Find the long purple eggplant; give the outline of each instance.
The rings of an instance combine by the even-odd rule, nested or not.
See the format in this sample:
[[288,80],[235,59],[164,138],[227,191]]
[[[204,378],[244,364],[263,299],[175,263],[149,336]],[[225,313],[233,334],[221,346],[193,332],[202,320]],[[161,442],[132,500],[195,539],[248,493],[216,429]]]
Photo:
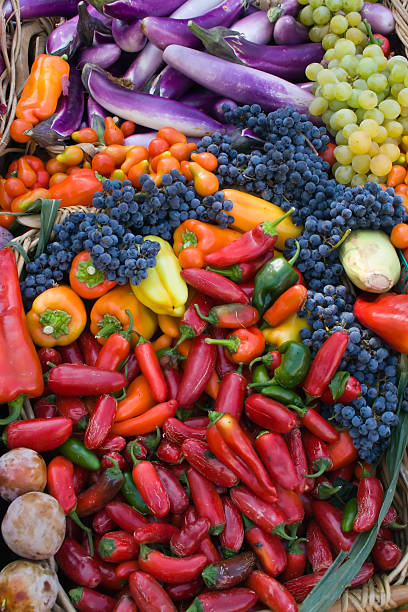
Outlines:
[[[289,105],[293,106],[300,112],[308,114],[308,107],[313,99],[312,95],[293,84],[280,78],[249,67],[237,64],[215,57],[211,57],[205,52],[171,44],[163,53],[163,57],[166,62],[199,84],[223,96],[226,92],[229,97],[237,102],[247,104],[258,103],[265,111],[271,111]],[[321,119],[310,116],[311,120],[320,125]]]
[[389,35],[393,33],[395,29],[395,21],[393,16],[391,10],[382,4],[378,4],[364,3],[363,9],[361,11],[361,15],[362,19],[367,19],[372,28],[373,32],[385,35]]
[[148,93],[162,97],[177,100],[187,91],[193,86],[193,81],[180,72],[169,66],[166,66],[155,78],[149,86]]
[[[139,90],[155,74],[162,63],[162,51],[152,43],[148,43],[141,53],[137,57],[125,73],[124,77],[132,81],[134,88]],[[220,4],[220,0],[191,0],[187,0],[182,6],[172,13],[171,17],[174,19],[188,19],[200,16]]]
[[189,28],[201,41],[211,54],[224,59],[270,73],[290,81],[304,80],[304,73],[308,64],[314,62],[320,62],[324,53],[321,43],[312,43],[290,46],[281,46],[261,45],[248,41],[231,30],[221,27],[217,27],[207,30],[198,26],[196,21],[189,21]]
[[[71,17],[76,15],[78,0],[53,0],[51,3],[50,0],[20,0],[20,19],[33,19],[50,16]],[[10,17],[13,12],[13,8],[11,4],[10,0],[6,0],[2,8],[3,14],[6,20]]]
[[274,24],[269,20],[266,12],[259,10],[239,20],[232,25],[231,29],[240,33],[249,41],[259,44],[266,44],[271,41],[274,29]]
[[[46,45],[46,52],[50,54],[63,54],[70,46],[76,34],[79,20],[79,14],[74,17],[66,21],[53,30],[48,37]],[[109,26],[111,20],[100,13],[92,6],[87,4],[86,9],[90,17],[99,20],[104,26]],[[82,6],[85,3],[81,3]]]
[[298,45],[309,41],[309,30],[304,25],[300,23],[291,15],[286,15],[281,17],[276,21],[273,35],[276,45]]
[[93,120],[96,118],[100,119],[103,125],[105,117],[110,113],[99,104],[90,96],[88,96],[87,103],[87,114],[88,124],[91,128]]
[[115,42],[124,52],[135,53],[143,49],[146,43],[146,38],[141,29],[141,20],[137,20],[131,23],[116,19],[112,19],[112,34]]
[[103,0],[103,10],[106,14],[119,19],[131,21],[137,19],[143,18],[149,15],[162,16],[166,16],[170,14],[180,7],[184,2],[186,0],[115,0],[106,2]]
[[91,63],[103,68],[107,68],[116,62],[119,58],[121,54],[121,49],[114,43],[109,43],[105,44],[102,44],[87,48],[80,52],[78,67],[81,68],[87,63]]
[[[191,32],[188,27],[189,19],[179,19],[160,17],[146,17],[142,22],[142,30],[151,43],[164,50],[169,44],[178,44],[195,48],[200,47],[200,42]],[[241,0],[225,0],[222,4],[195,19],[195,23],[204,28],[211,28],[215,26],[229,26],[242,10],[242,4]]]
[[211,114],[213,112],[214,106],[220,98],[216,93],[201,88],[197,88],[182,97],[181,101],[182,103],[197,109],[207,114]]
[[69,137],[81,124],[84,108],[84,93],[80,74],[77,69],[71,66],[69,76],[69,86],[67,95],[61,96],[55,112],[52,116],[36,125],[29,134],[38,145],[45,147],[54,144],[60,143]]
[[201,136],[212,132],[221,128],[221,124],[197,110],[176,101],[130,90],[113,83],[99,70],[93,66],[87,65],[83,69],[82,78],[84,85],[94,99],[111,113],[124,119],[130,120],[137,124],[153,129],[159,129],[170,124],[187,136]]

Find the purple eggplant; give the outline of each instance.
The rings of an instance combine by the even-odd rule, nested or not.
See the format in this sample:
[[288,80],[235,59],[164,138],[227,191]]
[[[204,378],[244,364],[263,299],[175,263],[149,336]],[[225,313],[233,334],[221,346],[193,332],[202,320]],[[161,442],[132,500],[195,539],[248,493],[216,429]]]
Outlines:
[[393,33],[395,29],[395,21],[393,16],[391,10],[382,4],[378,4],[364,3],[363,9],[361,11],[361,15],[362,19],[367,19],[372,28],[374,34],[377,33],[384,35],[389,35]]
[[157,132],[147,132],[145,133],[141,133],[133,134],[125,139],[124,144],[126,146],[143,146],[147,148],[152,139],[156,138]]
[[201,136],[212,132],[221,128],[221,124],[197,110],[176,101],[130,90],[114,83],[108,79],[102,71],[91,65],[86,65],[83,70],[82,77],[84,85],[94,99],[114,115],[152,129],[158,129],[170,125],[187,136]]
[[192,107],[197,109],[207,114],[211,114],[213,112],[214,106],[217,102],[220,99],[218,95],[213,92],[199,88],[198,88],[193,91],[188,93],[182,97],[181,101],[185,104]]
[[96,118],[100,119],[104,125],[104,119],[110,113],[99,104],[90,96],[89,96],[87,100],[87,114],[88,124],[91,128],[94,120]]
[[309,40],[308,28],[301,24],[291,15],[286,15],[281,17],[276,21],[273,35],[276,45],[297,45],[308,42]]
[[119,0],[107,1],[103,0],[98,4],[103,4],[103,11],[108,15],[115,18],[130,21],[143,18],[149,15],[160,16],[166,16],[173,12],[183,4],[185,0]]
[[[171,44],[179,44],[195,48],[200,46],[200,42],[191,32],[188,27],[189,19],[179,19],[160,17],[148,17],[142,20],[142,29],[149,41],[158,47],[164,49]],[[242,9],[242,4],[241,0],[224,0],[223,4],[218,6],[210,11],[199,17],[195,18],[195,23],[204,28],[211,28],[215,26],[229,26],[238,15]]]
[[116,19],[112,19],[112,34],[115,42],[124,52],[135,53],[143,49],[146,43],[146,38],[141,29],[141,21],[139,20],[129,23]]
[[[258,103],[266,112],[290,105],[300,112],[308,114],[308,107],[313,99],[312,95],[293,84],[273,75],[239,64],[234,64],[226,60],[211,56],[204,52],[175,45],[171,45],[163,52],[163,57],[166,62],[199,84],[221,95],[228,91],[228,96],[237,102],[248,104]],[[321,124],[321,118],[309,116],[316,123]]]
[[[54,0],[51,2],[48,0],[20,0],[20,19],[36,19],[42,17],[60,16],[69,18],[76,15],[78,0]],[[10,0],[6,0],[2,8],[3,15],[5,20],[9,19],[14,11]]]
[[71,66],[69,76],[69,85],[67,95],[61,96],[55,112],[52,116],[36,125],[32,130],[29,130],[29,134],[38,145],[45,147],[50,145],[62,143],[65,139],[69,138],[74,131],[78,129],[81,123],[84,109],[84,96],[80,73],[75,68]]
[[223,105],[227,104],[230,108],[232,110],[237,107],[236,102],[228,98],[219,98],[213,107],[213,115],[216,119],[222,123],[226,123],[224,114]]
[[192,87],[193,81],[180,72],[169,66],[166,66],[153,80],[148,90],[148,93],[162,97],[177,100],[187,91]]
[[295,16],[298,12],[300,7],[299,6],[298,0],[283,0],[277,4],[269,9],[267,13],[268,19],[272,22],[274,22],[282,16],[286,15]]
[[271,41],[274,29],[274,24],[269,20],[266,12],[259,10],[243,18],[233,24],[231,29],[240,33],[249,41],[259,44],[266,44]]
[[119,58],[121,54],[121,49],[114,43],[102,44],[87,48],[80,52],[78,67],[81,68],[87,63],[91,63],[103,68],[107,68],[116,62]]
[[315,84],[314,82],[301,82],[303,83],[298,83],[298,86],[304,90],[309,92],[312,93],[313,93],[313,88]]

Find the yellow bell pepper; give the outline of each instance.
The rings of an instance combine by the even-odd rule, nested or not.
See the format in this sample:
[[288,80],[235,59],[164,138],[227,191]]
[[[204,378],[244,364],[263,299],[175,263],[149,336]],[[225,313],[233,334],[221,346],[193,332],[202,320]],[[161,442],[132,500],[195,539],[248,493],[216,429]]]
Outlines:
[[306,319],[299,318],[295,312],[294,314],[289,317],[280,325],[276,327],[271,327],[263,329],[262,332],[267,343],[278,347],[286,341],[293,341],[300,342],[301,340],[299,333],[301,329],[310,329]]
[[180,275],[181,267],[177,258],[170,244],[166,241],[156,236],[149,235],[145,237],[145,240],[155,241],[159,243],[161,247],[156,259],[156,266],[149,269],[148,277],[138,285],[131,285],[132,290],[139,301],[158,314],[168,315],[180,317],[184,314],[185,306],[188,296],[188,290],[187,285]]
[[[233,204],[233,208],[230,214],[234,217],[234,222],[231,227],[244,232],[251,230],[257,225],[265,221],[274,221],[282,216],[283,212],[281,208],[272,203],[244,192],[232,189],[224,189],[223,192],[226,200],[230,200]],[[281,222],[277,227],[278,237],[276,244],[277,248],[283,251],[285,244],[286,238],[296,238],[302,232],[303,226],[295,226],[289,216]]]

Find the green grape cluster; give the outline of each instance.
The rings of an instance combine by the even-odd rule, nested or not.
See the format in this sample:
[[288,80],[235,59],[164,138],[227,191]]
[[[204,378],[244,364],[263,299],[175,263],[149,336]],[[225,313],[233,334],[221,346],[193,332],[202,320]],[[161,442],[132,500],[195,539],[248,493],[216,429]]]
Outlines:
[[357,45],[364,44],[367,39],[367,31],[361,17],[360,12],[363,7],[363,0],[298,0],[299,4],[305,5],[299,13],[298,19],[304,25],[309,28],[309,37],[312,42],[321,42],[325,49],[331,48],[338,39],[343,37],[351,41]]

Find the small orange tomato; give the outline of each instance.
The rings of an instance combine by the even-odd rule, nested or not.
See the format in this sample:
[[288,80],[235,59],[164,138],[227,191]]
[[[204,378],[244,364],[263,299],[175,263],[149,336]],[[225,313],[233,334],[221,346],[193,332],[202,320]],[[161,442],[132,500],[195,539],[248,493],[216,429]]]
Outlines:
[[157,166],[160,160],[166,158],[171,158],[172,156],[169,150],[166,150],[153,158],[150,162],[150,167],[153,172],[157,172]]
[[4,210],[0,210],[0,226],[5,228],[8,229],[12,226],[16,219],[17,218],[13,215],[9,214],[4,214]]
[[97,142],[98,138],[96,131],[89,127],[86,127],[76,131],[71,134],[71,139],[78,143],[93,143]]
[[202,252],[198,248],[194,247],[187,247],[182,250],[178,256],[179,262],[182,268],[202,268],[204,265],[204,256]]
[[334,156],[334,151],[336,147],[337,146],[333,143],[328,143],[325,150],[324,151],[319,153],[319,155],[323,160],[327,162],[332,166],[336,163],[336,160]]
[[124,135],[122,131],[116,124],[112,117],[105,117],[105,125],[104,140],[106,145],[110,145],[117,144],[122,145],[124,141]]
[[12,123],[10,127],[10,137],[16,142],[22,143],[26,143],[32,138],[24,133],[24,132],[33,128],[32,123],[22,119],[15,119]]
[[115,168],[115,163],[113,158],[109,154],[102,152],[95,155],[92,160],[92,169],[102,175],[107,177],[111,175]]
[[120,128],[123,133],[125,137],[125,138],[131,135],[135,132],[135,123],[131,121],[124,121],[120,127]]
[[6,179],[5,184],[5,189],[8,195],[13,199],[27,192],[28,190],[26,186],[24,185],[23,181],[18,178],[10,178]]
[[168,150],[170,145],[167,141],[162,138],[155,138],[150,141],[150,142],[148,146],[148,150],[149,154],[153,159],[162,153]]
[[68,166],[64,163],[60,162],[55,158],[52,158],[46,162],[46,169],[49,174],[52,175],[58,173],[65,173],[66,170]]
[[129,150],[134,147],[129,147],[122,145],[113,144],[106,147],[103,152],[107,154],[113,158],[116,167],[120,167],[120,166],[125,160],[127,154]]
[[200,165],[205,169],[212,172],[217,168],[218,164],[218,159],[212,153],[206,152],[200,153],[191,153],[191,160],[198,163]]
[[187,181],[191,181],[193,180],[193,176],[190,169],[190,162],[186,161],[182,161],[180,166],[181,170],[181,174],[185,177]]
[[126,173],[128,173],[131,167],[136,164],[143,160],[147,160],[149,156],[148,150],[143,146],[137,145],[127,152],[125,160],[121,165],[121,169]]
[[158,161],[157,168],[157,174],[161,176],[164,174],[169,174],[172,169],[180,170],[180,164],[178,160],[176,158],[172,157],[167,157],[169,158],[163,158]]
[[143,160],[131,167],[128,173],[128,178],[131,182],[133,186],[140,188],[141,186],[139,179],[144,174],[149,174],[149,163],[147,160]]
[[176,143],[170,147],[171,156],[175,157],[178,161],[188,160],[190,155],[198,146],[194,143],[183,143],[179,142],[181,143]]
[[181,142],[183,143],[187,143],[187,139],[186,136],[174,128],[166,126],[160,129],[157,134],[157,138],[163,139],[167,141],[169,145],[173,145],[173,144]]
[[392,230],[390,238],[393,245],[397,248],[404,249],[408,248],[408,224],[404,223],[401,223],[394,226]]
[[49,187],[51,187],[61,182],[67,178],[68,174],[61,172],[60,173],[56,173],[51,176],[49,183]]

